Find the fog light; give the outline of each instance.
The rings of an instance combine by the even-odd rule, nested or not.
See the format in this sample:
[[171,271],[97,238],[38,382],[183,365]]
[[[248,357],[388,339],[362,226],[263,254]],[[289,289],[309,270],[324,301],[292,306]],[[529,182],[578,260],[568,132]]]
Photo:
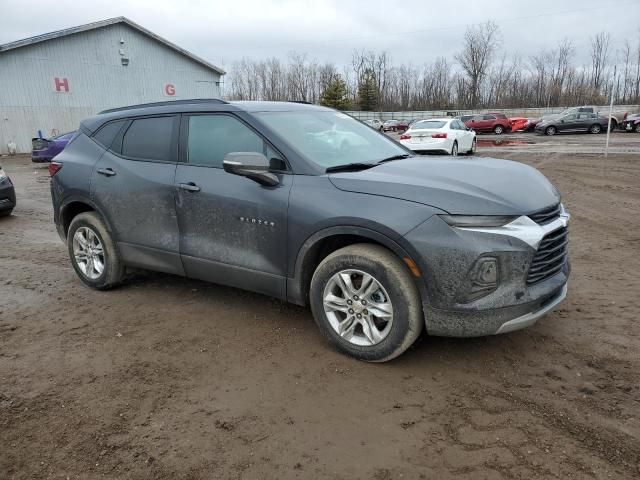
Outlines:
[[498,266],[498,260],[494,257],[483,257],[477,260],[470,273],[471,287],[466,297],[466,302],[470,302],[482,297],[490,293],[496,289],[499,281]]
[[479,260],[477,265],[476,277],[473,281],[479,285],[497,285],[497,259],[491,257],[489,258],[484,258]]

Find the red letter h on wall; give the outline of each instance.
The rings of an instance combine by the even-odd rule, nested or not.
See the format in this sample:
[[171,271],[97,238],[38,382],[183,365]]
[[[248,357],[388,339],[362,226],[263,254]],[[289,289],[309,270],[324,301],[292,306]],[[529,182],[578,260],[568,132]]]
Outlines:
[[62,78],[56,77],[54,78],[55,86],[55,91],[58,92],[63,92],[68,93],[69,91],[69,86],[68,79],[66,78]]

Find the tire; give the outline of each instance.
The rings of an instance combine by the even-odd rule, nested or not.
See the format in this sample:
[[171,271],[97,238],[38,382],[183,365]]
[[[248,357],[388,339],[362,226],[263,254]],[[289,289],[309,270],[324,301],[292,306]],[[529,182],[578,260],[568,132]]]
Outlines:
[[[117,286],[124,279],[125,269],[114,242],[103,221],[96,212],[83,212],[72,219],[67,235],[67,244],[69,256],[74,269],[81,280],[89,287],[99,290],[105,290]],[[79,261],[77,255],[84,256],[91,255],[91,263],[87,260],[84,265]],[[88,244],[92,246],[92,251],[88,252],[83,246]],[[98,254],[101,247],[102,255]],[[102,270],[98,267],[102,263]],[[84,245],[82,239],[84,237]]]
[[589,133],[594,134],[600,134],[602,131],[603,130],[601,125],[599,124],[594,124],[589,127]]
[[[366,244],[355,244],[338,250],[326,257],[319,265],[313,275],[310,288],[310,301],[314,319],[320,330],[339,351],[360,360],[372,362],[384,362],[399,356],[413,344],[423,329],[424,319],[418,290],[406,266],[392,252],[378,245]],[[366,274],[374,280],[364,289],[364,298],[352,297],[352,293],[362,293],[362,284]],[[331,308],[324,301],[331,293],[336,300]],[[375,309],[383,314],[380,318],[366,309],[374,309],[374,304],[382,307]],[[374,322],[376,336],[370,327],[364,328]],[[343,325],[347,326],[342,334],[337,333]],[[390,318],[383,318],[385,310],[390,314]],[[367,288],[378,288],[367,293]],[[350,279],[349,288],[344,279]],[[358,314],[362,320],[355,319]]]
[[13,207],[12,209],[0,211],[0,218],[2,217],[6,217],[10,216],[13,210]]
[[548,136],[554,136],[557,132],[557,131],[556,127],[552,126],[550,126],[546,128],[544,133]]
[[638,133],[640,133],[640,123],[638,123],[635,128],[635,132]]
[[477,140],[475,137],[472,142],[472,146],[470,150],[468,152],[467,150],[467,155],[473,155],[476,153],[477,147]]
[[458,146],[457,141],[454,141],[451,152],[450,151],[451,156],[456,157],[458,156]]
[[493,130],[494,134],[499,135],[503,134],[505,130],[503,126],[500,125],[496,125]]

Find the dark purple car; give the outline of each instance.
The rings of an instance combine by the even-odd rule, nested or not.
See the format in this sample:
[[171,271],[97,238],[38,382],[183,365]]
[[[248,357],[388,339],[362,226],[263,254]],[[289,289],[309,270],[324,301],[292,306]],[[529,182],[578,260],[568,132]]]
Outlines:
[[32,162],[38,163],[49,162],[59,153],[64,149],[73,136],[75,132],[67,133],[55,136],[48,139],[40,138],[32,138]]

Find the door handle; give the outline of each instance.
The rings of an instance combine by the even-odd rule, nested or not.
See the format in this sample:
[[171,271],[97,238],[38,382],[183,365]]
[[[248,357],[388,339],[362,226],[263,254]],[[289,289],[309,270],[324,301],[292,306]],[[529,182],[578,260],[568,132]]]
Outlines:
[[182,189],[191,192],[198,192],[201,190],[199,186],[192,182],[187,182],[189,183],[180,183],[179,186]]
[[103,168],[97,170],[97,173],[107,176],[112,176],[116,175],[116,173],[113,169],[109,168]]

